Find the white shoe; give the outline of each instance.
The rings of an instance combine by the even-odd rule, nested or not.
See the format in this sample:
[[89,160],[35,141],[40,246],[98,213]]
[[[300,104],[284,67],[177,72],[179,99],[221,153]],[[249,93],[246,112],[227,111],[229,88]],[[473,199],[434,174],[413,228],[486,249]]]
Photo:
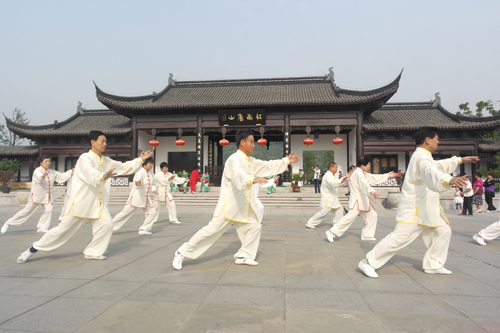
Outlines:
[[182,264],[184,257],[180,252],[176,251],[175,254],[172,265],[174,269],[179,270],[183,269],[182,268]]
[[451,275],[452,273],[452,271],[445,269],[447,268],[442,267],[441,268],[432,270],[424,270],[425,273],[430,274],[436,274]]
[[34,253],[29,250],[31,249],[28,249],[22,253],[21,254],[17,259],[17,263],[19,263],[21,264],[26,262]]
[[181,224],[181,222],[177,220],[177,221],[170,222],[173,224]]
[[487,244],[484,240],[483,238],[476,234],[472,237],[479,245],[481,245],[486,246]]
[[46,233],[49,231],[46,229],[37,229],[37,233]]
[[375,270],[372,266],[368,264],[367,259],[362,259],[358,264],[358,268],[367,276],[371,278],[378,278],[378,275]]
[[305,227],[311,229],[316,229],[316,227],[315,226],[311,226],[307,224],[306,223]]
[[240,265],[244,265],[257,266],[258,264],[259,263],[251,259],[245,258],[236,258],[235,260],[235,264]]
[[328,229],[325,233],[328,241],[330,242],[334,242],[335,235],[333,235]]
[[107,258],[107,257],[102,255],[98,256],[93,256],[85,255],[84,258],[86,260],[106,260]]
[[476,210],[475,213],[481,213],[481,210]]
[[492,212],[490,210],[486,210],[487,214],[488,213]]
[[141,235],[150,235],[153,233],[146,230],[139,230],[138,234]]
[[364,241],[375,241],[376,239],[377,238],[371,237],[362,237],[361,235],[361,240]]
[[1,233],[6,233],[9,227],[10,226],[6,223],[5,223],[0,230]]

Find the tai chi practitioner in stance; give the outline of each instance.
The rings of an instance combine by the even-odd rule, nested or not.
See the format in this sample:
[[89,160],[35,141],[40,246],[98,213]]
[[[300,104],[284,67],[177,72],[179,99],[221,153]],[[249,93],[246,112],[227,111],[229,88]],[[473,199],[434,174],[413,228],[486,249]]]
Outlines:
[[343,208],[338,199],[338,188],[347,181],[348,174],[340,179],[337,176],[337,164],[331,161],[328,165],[328,170],[323,177],[321,188],[321,199],[320,206],[321,210],[308,220],[305,226],[308,228],[313,229],[322,222],[323,218],[332,211],[334,216],[332,224],[335,225],[343,216]]
[[260,240],[263,205],[258,205],[256,193],[258,189],[251,185],[267,183],[265,177],[285,171],[290,163],[297,163],[300,157],[294,156],[292,152],[289,156],[279,160],[266,161],[258,160],[249,156],[253,151],[255,146],[252,131],[240,130],[236,133],[236,141],[238,145],[238,151],[230,156],[226,161],[222,179],[219,200],[214,212],[212,220],[195,234],[189,241],[185,243],[176,251],[172,266],[176,269],[182,269],[182,262],[184,257],[195,259],[206,251],[230,226],[234,225],[242,245],[235,255],[235,264],[258,265],[255,260]]
[[[61,222],[64,216],[64,212],[67,212],[68,204],[70,202],[70,198],[72,185],[72,178],[71,178],[67,181],[66,185],[66,189],[64,195],[64,204],[61,210],[61,213],[59,217],[59,223]],[[72,175],[73,177],[75,166],[75,164],[72,169],[71,177]]]
[[450,189],[450,185],[465,186],[466,176],[451,177],[450,175],[460,163],[480,161],[478,157],[453,157],[437,161],[433,160],[432,153],[437,149],[439,141],[439,129],[434,127],[422,127],[415,133],[416,150],[411,157],[402,187],[402,192],[396,215],[396,226],[393,232],[388,235],[375,246],[358,265],[365,275],[374,278],[379,277],[375,271],[386,263],[398,251],[408,245],[420,235],[427,249],[423,261],[424,272],[428,274],[451,274],[452,272],[443,267],[446,261],[451,234],[451,229],[442,209],[439,198],[439,193]]
[[372,157],[368,155],[364,155],[358,158],[357,167],[352,173],[350,178],[351,186],[349,200],[349,212],[329,230],[326,231],[327,240],[332,243],[335,237],[339,237],[343,235],[355,220],[359,214],[365,222],[365,226],[362,230],[361,236],[361,240],[375,240],[374,236],[375,234],[377,222],[377,214],[372,208],[369,198],[372,196],[377,200],[380,194],[369,185],[377,184],[385,182],[390,178],[394,178],[398,175],[393,172],[381,175],[376,175],[368,173],[371,168]]
[[102,155],[105,150],[107,141],[105,135],[99,131],[90,131],[89,136],[90,151],[81,155],[77,162],[74,173],[70,204],[68,210],[59,225],[51,229],[38,241],[34,242],[32,247],[23,252],[17,259],[17,263],[25,263],[36,251],[51,251],[58,248],[68,241],[80,227],[88,221],[92,224],[93,239],[84,251],[84,259],[102,260],[107,258],[103,254],[107,248],[113,231],[113,223],[107,206],[109,199],[111,183],[109,178],[118,175],[126,175],[134,173],[140,168],[144,160],[151,156],[151,151],[141,153],[141,157],[125,163],[118,162]]
[[208,173],[208,172],[204,174],[203,175],[201,178],[201,191],[202,193],[205,189],[205,192],[208,192],[209,190],[209,185],[210,177]]
[[133,184],[127,203],[122,211],[113,218],[113,231],[119,230],[130,218],[138,207],[144,210],[145,219],[138,233],[141,235],[152,235],[150,231],[155,221],[156,211],[153,197],[153,180],[154,176],[151,170],[152,170],[154,162],[153,158],[150,157],[144,161],[143,166],[134,176],[133,180]]
[[184,194],[186,194],[188,183],[189,185],[189,174],[184,170],[183,169],[182,177],[186,179],[186,180],[183,184],[182,186]]
[[172,183],[176,186],[186,181],[188,179],[181,178],[174,174],[168,172],[168,165],[166,162],[162,162],[160,165],[161,172],[155,175],[153,182],[155,197],[155,206],[156,214],[154,218],[154,223],[158,220],[160,212],[161,204],[165,203],[169,213],[169,219],[170,223],[177,224],[181,224],[177,217],[176,211],[176,207],[175,202],[171,193]]
[[480,245],[486,246],[488,244],[484,241],[486,240],[490,241],[500,236],[500,221],[498,221],[494,223],[483,229],[477,234],[473,235],[473,239]]
[[5,233],[11,225],[19,226],[28,220],[38,207],[40,206],[44,208],[44,212],[40,218],[37,227],[37,232],[44,233],[48,231],[50,225],[52,214],[54,198],[52,193],[54,186],[54,182],[64,182],[71,178],[72,174],[72,170],[63,173],[50,169],[51,163],[51,158],[48,156],[41,156],[39,159],[40,166],[34,170],[31,188],[31,193],[28,201],[24,208],[7,221],[0,230],[1,233]]
[[[194,169],[191,173],[189,183],[191,194],[196,194],[196,186],[198,181],[202,181],[202,179],[196,169]],[[203,186],[203,185],[204,184],[200,185]]]

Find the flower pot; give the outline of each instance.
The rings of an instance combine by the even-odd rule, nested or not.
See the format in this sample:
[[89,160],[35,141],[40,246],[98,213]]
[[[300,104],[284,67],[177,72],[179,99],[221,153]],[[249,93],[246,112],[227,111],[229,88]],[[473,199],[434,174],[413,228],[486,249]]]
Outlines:
[[295,192],[300,192],[300,187],[298,186],[293,186],[293,187],[292,191]]
[[387,195],[387,201],[390,206],[390,208],[395,210],[396,209],[398,208],[399,200],[400,202],[401,192],[389,192]]
[[10,193],[11,188],[10,187],[6,187],[2,186],[1,185],[0,190],[2,193]]

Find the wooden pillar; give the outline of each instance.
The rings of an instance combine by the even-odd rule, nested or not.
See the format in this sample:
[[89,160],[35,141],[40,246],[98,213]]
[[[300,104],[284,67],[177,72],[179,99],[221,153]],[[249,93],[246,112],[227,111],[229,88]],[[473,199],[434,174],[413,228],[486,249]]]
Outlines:
[[[476,167],[478,163],[471,163],[471,175],[473,180],[474,178],[473,176],[476,170]],[[474,147],[473,156],[478,156],[478,144],[477,140],[474,144]]]
[[358,112],[357,116],[356,137],[356,154],[357,152],[356,161],[360,156],[364,155],[364,149],[362,136],[363,122],[363,116],[362,112]]
[[196,140],[196,153],[197,163],[196,167],[198,172],[201,173],[203,172],[203,137],[202,120],[202,116],[199,114],[197,118]]
[[137,158],[138,143],[138,139],[137,126],[136,127],[137,120],[135,116],[133,117],[132,118],[131,124],[132,136],[132,141],[131,150],[132,150],[130,155],[131,159],[133,159]]
[[[284,121],[283,142],[283,151],[284,157],[289,155],[291,151],[290,129],[290,117],[288,113],[287,112],[284,116]],[[291,172],[291,164],[288,168],[288,169],[289,170],[284,172],[284,178],[288,180],[290,176]]]

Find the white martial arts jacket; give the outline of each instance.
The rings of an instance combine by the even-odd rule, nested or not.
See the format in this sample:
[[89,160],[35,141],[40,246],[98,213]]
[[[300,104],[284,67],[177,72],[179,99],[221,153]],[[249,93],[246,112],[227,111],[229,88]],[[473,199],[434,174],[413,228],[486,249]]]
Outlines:
[[328,170],[322,178],[321,191],[321,195],[320,208],[325,208],[338,209],[340,206],[338,195],[338,188],[342,185],[341,181],[346,177],[339,179],[338,174],[334,174]]
[[31,199],[33,203],[38,204],[44,204],[53,203],[54,199],[52,193],[55,181],[60,182],[64,182],[70,179],[71,177],[72,170],[68,170],[67,172],[63,173],[50,169],[49,169],[46,177],[42,179],[43,174],[47,170],[41,167],[39,167],[34,170],[32,179],[31,192]]
[[252,191],[252,185],[254,177],[266,177],[281,173],[288,169],[289,161],[287,156],[279,160],[265,161],[259,160],[248,156],[239,150],[228,158],[225,164],[218,203],[214,212],[214,218],[223,213],[226,220],[245,223],[249,222],[250,209],[258,216],[259,208],[256,201],[256,196],[254,191]]
[[170,183],[179,184],[183,184],[186,180],[183,178],[181,178],[176,175],[172,180],[169,180],[173,174],[169,172],[166,173],[160,172],[155,175],[153,182],[153,191],[157,190],[158,194],[155,194],[155,200],[161,202],[165,202],[167,199],[172,202],[173,198],[170,189]]
[[70,212],[73,216],[82,218],[95,219],[99,218],[108,212],[107,206],[109,199],[111,184],[111,179],[103,180],[103,175],[110,169],[114,169],[113,173],[120,175],[128,175],[136,172],[142,165],[143,161],[139,158],[124,163],[115,161],[108,157],[98,155],[91,151],[81,155],[77,162],[74,173],[71,194],[71,203],[66,213]]
[[[145,208],[148,204],[151,208],[153,205],[152,199],[153,191],[153,180],[154,176],[151,170],[149,172],[142,168],[134,175],[131,192],[128,199],[127,204],[135,208]],[[135,185],[137,181],[141,182],[140,186]]]
[[365,212],[372,210],[371,204],[369,199],[372,194],[376,191],[371,185],[382,183],[388,181],[388,174],[376,175],[369,173],[364,172],[361,168],[357,167],[351,175],[351,187],[349,201],[349,209],[357,209],[358,211]]
[[[442,211],[439,198],[439,192],[449,190],[449,180],[453,177],[449,174],[454,171],[461,162],[461,159],[455,156],[444,160],[434,161],[430,152],[425,149],[418,147],[410,159],[402,188],[402,192],[396,216],[396,223],[406,223],[411,224],[416,222],[420,225],[433,227],[437,227],[439,222],[439,218]],[[448,222],[446,218],[443,213],[445,221]]]

